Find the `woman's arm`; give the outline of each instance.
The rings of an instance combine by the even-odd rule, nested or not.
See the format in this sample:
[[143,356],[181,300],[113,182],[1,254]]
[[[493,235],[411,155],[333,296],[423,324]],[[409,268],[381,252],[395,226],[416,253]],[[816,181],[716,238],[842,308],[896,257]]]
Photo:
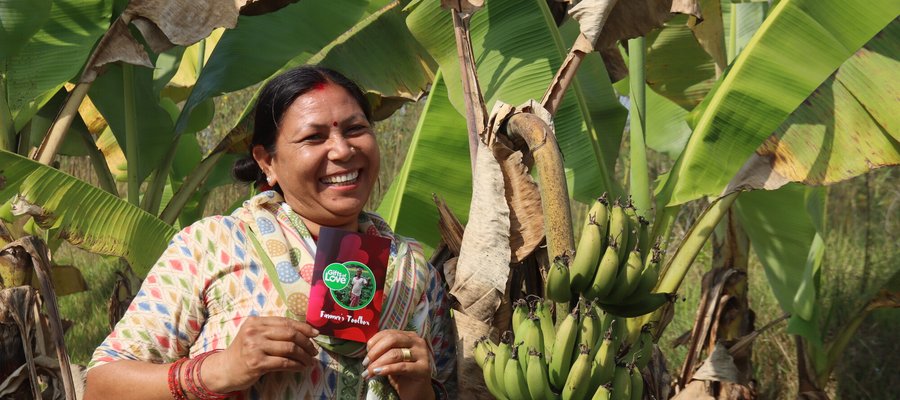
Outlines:
[[170,400],[172,396],[169,391],[167,383],[167,375],[170,364],[158,364],[140,361],[128,360],[121,360],[95,367],[88,371],[84,400],[101,400],[114,398],[119,399],[150,400]]

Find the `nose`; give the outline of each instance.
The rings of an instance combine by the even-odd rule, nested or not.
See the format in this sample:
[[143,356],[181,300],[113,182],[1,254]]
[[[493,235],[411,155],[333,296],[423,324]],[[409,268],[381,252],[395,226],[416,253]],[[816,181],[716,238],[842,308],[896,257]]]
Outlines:
[[329,160],[334,161],[345,161],[350,159],[354,153],[352,147],[347,139],[342,135],[334,135],[336,136],[332,141],[332,145],[328,154]]

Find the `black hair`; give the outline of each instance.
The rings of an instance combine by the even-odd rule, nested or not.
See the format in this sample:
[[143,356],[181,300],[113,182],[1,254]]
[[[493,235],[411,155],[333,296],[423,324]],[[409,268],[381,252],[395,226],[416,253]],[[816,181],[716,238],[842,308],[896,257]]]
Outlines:
[[266,182],[266,176],[252,155],[252,149],[257,145],[262,145],[270,154],[275,152],[275,144],[278,132],[278,127],[285,112],[298,97],[323,84],[333,83],[342,87],[354,98],[364,113],[367,120],[372,122],[371,107],[363,92],[356,83],[340,73],[328,68],[312,65],[304,65],[288,71],[271,79],[262,90],[257,101],[254,112],[253,133],[247,156],[238,159],[234,164],[232,174],[238,181],[250,183],[260,186]]

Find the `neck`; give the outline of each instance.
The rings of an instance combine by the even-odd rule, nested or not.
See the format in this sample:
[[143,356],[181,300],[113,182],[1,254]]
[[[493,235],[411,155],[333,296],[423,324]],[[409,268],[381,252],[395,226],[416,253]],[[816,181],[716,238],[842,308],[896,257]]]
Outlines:
[[327,227],[342,229],[354,232],[358,231],[359,227],[358,219],[354,218],[351,222],[341,225],[321,225],[306,218],[301,215],[301,218],[312,236],[319,237],[320,235],[320,228],[323,226],[329,226]]

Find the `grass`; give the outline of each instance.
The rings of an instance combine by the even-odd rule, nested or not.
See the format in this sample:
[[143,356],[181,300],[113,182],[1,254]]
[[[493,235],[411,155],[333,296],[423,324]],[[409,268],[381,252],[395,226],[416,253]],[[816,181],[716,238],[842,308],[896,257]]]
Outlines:
[[[900,230],[900,170],[884,169],[830,187],[827,244],[820,294],[825,312],[820,325],[825,327],[826,340],[848,321],[866,294],[873,292],[881,281],[900,267],[900,251],[895,236]],[[892,399],[895,388],[900,387],[900,356],[896,344],[896,332],[900,331],[900,315],[894,310],[881,310],[867,318],[845,352],[826,389],[831,397],[837,399]],[[87,364],[93,350],[108,333],[106,304],[115,278],[116,262],[65,245],[53,256],[60,262],[79,266],[92,286],[89,291],[60,298],[63,317],[76,322],[65,337],[74,363]],[[796,398],[797,365],[794,341],[783,322],[757,339],[754,345],[753,360],[758,391],[764,399]],[[382,165],[378,183],[369,202],[371,207],[378,203],[401,166],[422,107],[421,102],[407,106],[390,119],[375,124],[382,155]],[[673,338],[690,329],[699,297],[699,287],[702,276],[711,263],[708,245],[698,257],[679,291],[685,300],[677,306],[675,319],[659,342],[673,372],[678,370],[685,355],[685,347],[673,349],[669,345]],[[757,326],[762,326],[782,313],[767,283],[762,266],[757,258],[751,253],[749,272],[750,304],[757,316]],[[207,215],[227,212],[229,205],[249,192],[243,185],[227,185],[214,191],[206,210]],[[217,102],[218,115],[234,115],[249,99],[247,92],[227,95],[229,99]],[[675,237],[681,236],[689,224],[699,215],[700,205],[692,205],[683,211],[675,227]],[[89,181],[95,181],[87,164],[65,159],[62,168]],[[201,134],[206,147],[225,132],[223,122],[217,119],[211,128]],[[651,171],[665,170],[671,165],[668,160],[650,153]],[[581,205],[574,205],[573,214],[575,221],[580,221],[586,209]],[[617,175],[622,176],[628,152],[626,147]],[[575,222],[575,230],[581,230],[580,222]]]

